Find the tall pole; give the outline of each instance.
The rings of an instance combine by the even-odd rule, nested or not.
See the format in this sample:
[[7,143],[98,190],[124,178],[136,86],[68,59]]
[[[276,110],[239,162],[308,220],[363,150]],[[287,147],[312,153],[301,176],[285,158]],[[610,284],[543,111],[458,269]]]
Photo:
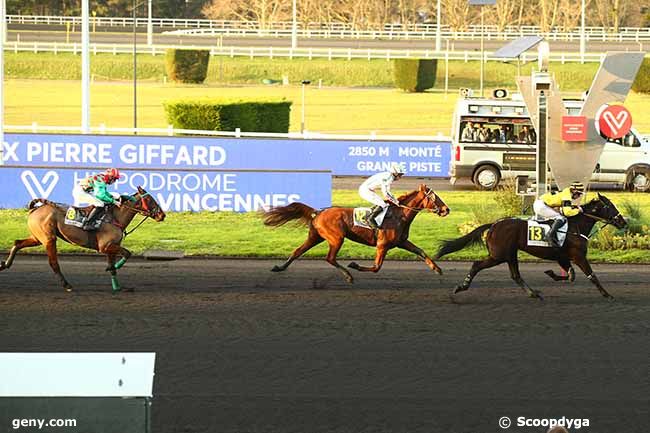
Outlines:
[[481,99],[483,96],[483,64],[485,60],[485,53],[483,43],[483,35],[484,31],[483,18],[483,6],[480,6],[481,10]]
[[136,0],[133,0],[133,9],[132,13],[133,23],[133,124],[134,134],[137,134],[137,41],[136,20],[137,16],[136,11],[137,7]]
[[147,43],[150,47],[153,43],[153,33],[152,12],[152,0],[148,0],[148,11],[147,32]]
[[292,50],[297,48],[297,0],[293,0],[292,3],[292,27],[291,46]]
[[4,49],[6,33],[6,0],[0,0],[0,165],[3,165],[3,155],[4,133]]
[[305,87],[306,85],[304,81],[302,83],[302,93],[301,114],[301,134],[304,134],[305,124]]
[[581,0],[581,16],[580,39],[580,51],[581,61],[584,62],[584,56],[586,51],[585,28],[585,19],[586,11],[585,0]]
[[438,4],[436,8],[436,51],[440,51],[442,47],[442,24],[440,23],[441,15],[442,17],[442,12],[440,8],[440,0],[438,0]]
[[89,42],[90,38],[89,17],[89,0],[82,0],[82,73],[82,77],[81,81],[82,89],[82,120],[81,125],[82,133],[86,134],[90,132],[90,63]]
[[438,53],[441,49],[441,0],[437,0],[437,15],[436,36],[436,50]]
[[545,91],[543,90],[538,93],[538,123],[536,131],[537,135],[536,164],[537,196],[538,198],[547,192],[547,137],[547,124],[548,120],[547,115],[547,97]]

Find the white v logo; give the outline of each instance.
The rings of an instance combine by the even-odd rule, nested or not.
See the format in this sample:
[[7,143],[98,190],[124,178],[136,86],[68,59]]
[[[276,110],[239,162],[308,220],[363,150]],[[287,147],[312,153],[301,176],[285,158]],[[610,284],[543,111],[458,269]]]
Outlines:
[[48,198],[51,193],[58,182],[60,176],[54,171],[47,171],[39,181],[36,176],[31,170],[22,171],[21,179],[27,190],[33,199],[40,198]]

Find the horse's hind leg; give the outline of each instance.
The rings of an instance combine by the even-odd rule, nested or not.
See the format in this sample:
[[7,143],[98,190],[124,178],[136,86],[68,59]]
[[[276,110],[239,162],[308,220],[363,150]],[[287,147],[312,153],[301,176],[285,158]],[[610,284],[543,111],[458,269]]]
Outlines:
[[602,296],[611,300],[614,300],[614,297],[606,291],[593,271],[585,256],[580,257],[575,257],[574,260],[575,264],[582,270],[587,277],[598,289]]
[[552,270],[548,270],[543,272],[555,281],[566,281],[573,282],[575,279],[575,271],[571,265],[570,261],[566,258],[558,259],[558,262],[561,267],[568,275],[558,275]]
[[52,240],[49,240],[45,245],[47,253],[50,266],[55,273],[58,277],[65,290],[69,292],[72,291],[72,287],[67,281],[61,272],[60,267],[58,261],[57,252],[56,239]]
[[461,284],[457,286],[453,293],[455,294],[469,289],[470,285],[477,273],[484,269],[490,268],[495,266],[504,262],[506,260],[499,260],[494,258],[490,256],[486,259],[481,261],[475,261],[472,266],[468,274]]
[[429,268],[435,272],[440,275],[443,273],[441,269],[426,253],[426,252],[409,241],[407,240],[397,246],[415,254],[419,257],[423,259]]
[[343,275],[348,283],[353,283],[354,280],[350,272],[344,267],[337,262],[336,257],[339,251],[342,246],[344,240],[342,238],[329,241],[329,250],[327,255],[326,260],[330,264],[340,270]]
[[508,263],[512,279],[519,285],[521,289],[527,292],[530,297],[537,298],[543,301],[543,296],[541,292],[537,290],[532,289],[523,279],[520,274],[517,257],[515,257],[508,261]]
[[378,245],[376,249],[376,254],[375,258],[374,265],[370,267],[359,266],[356,262],[351,262],[347,267],[363,272],[378,272],[381,268],[388,250],[384,245]]
[[286,270],[291,263],[302,255],[310,249],[322,242],[324,240],[312,226],[309,232],[308,237],[302,245],[295,249],[288,259],[281,265],[277,265],[272,268],[271,272],[280,272]]
[[6,261],[0,261],[0,271],[5,269],[9,269],[12,265],[16,255],[18,251],[24,248],[37,246],[42,243],[34,237],[29,238],[15,241],[13,246],[10,251],[9,255]]

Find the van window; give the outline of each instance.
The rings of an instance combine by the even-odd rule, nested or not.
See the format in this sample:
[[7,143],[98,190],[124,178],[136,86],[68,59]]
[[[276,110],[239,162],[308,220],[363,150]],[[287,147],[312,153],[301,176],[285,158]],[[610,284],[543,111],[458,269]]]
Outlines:
[[642,145],[641,144],[636,136],[631,132],[621,138],[615,139],[610,139],[608,140],[609,142],[617,144],[624,147],[639,147]]
[[460,142],[491,143],[513,143],[534,145],[536,142],[536,134],[529,119],[523,118],[503,118],[471,117],[467,116],[462,118],[460,124]]

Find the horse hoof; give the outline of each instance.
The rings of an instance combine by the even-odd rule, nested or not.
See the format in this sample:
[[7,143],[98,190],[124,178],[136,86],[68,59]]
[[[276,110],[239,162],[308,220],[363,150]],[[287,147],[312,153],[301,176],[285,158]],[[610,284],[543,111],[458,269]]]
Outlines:
[[354,280],[352,276],[346,276],[346,280],[349,284],[353,284],[354,282]]
[[271,272],[280,272],[285,270],[279,266],[275,265],[271,270]]
[[73,290],[72,286],[65,286],[64,288],[65,292],[70,293],[73,291]]
[[434,272],[439,275],[443,275],[443,273],[442,269],[438,267],[434,269]]
[[352,269],[358,270],[359,269],[359,265],[355,262],[352,262],[348,264],[348,267]]
[[4,261],[0,261],[0,271],[7,269],[6,262]]
[[461,285],[459,285],[454,289],[453,294],[456,294],[460,292],[465,291],[469,288]]
[[111,265],[112,266],[108,266],[105,270],[107,272],[112,272],[116,271],[116,270],[115,266]]

